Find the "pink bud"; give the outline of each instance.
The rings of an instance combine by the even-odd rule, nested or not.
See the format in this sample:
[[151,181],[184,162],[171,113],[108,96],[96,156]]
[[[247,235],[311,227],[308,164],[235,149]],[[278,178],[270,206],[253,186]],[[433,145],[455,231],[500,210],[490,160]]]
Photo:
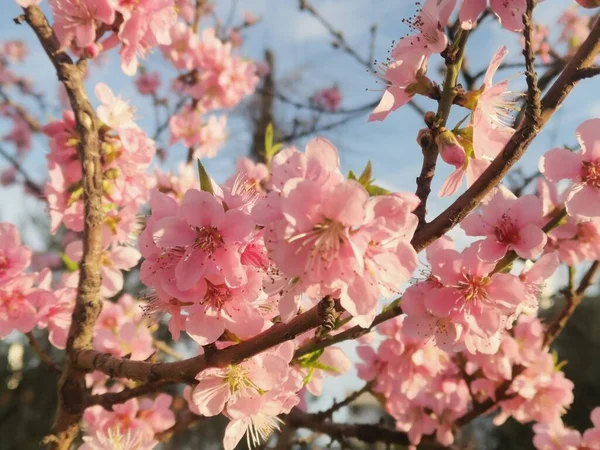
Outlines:
[[466,153],[463,147],[459,143],[454,134],[445,128],[438,136],[437,141],[441,157],[446,163],[452,165],[456,168],[460,168],[464,165],[466,158]]

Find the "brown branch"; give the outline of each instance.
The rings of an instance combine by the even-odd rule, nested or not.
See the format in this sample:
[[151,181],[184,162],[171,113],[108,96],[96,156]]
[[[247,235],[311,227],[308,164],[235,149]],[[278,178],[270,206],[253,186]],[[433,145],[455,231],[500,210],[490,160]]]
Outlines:
[[39,342],[35,337],[32,332],[29,332],[24,334],[28,339],[29,343],[39,358],[48,368],[57,373],[60,374],[61,370],[58,364],[52,360],[52,358],[48,355]]
[[502,179],[514,164],[519,160],[535,137],[571,91],[577,82],[576,77],[577,71],[591,65],[600,50],[600,21],[597,20],[589,35],[541,101],[541,113],[539,117],[527,114],[501,153],[478,179],[449,207],[435,219],[423,227],[413,238],[412,243],[416,250],[420,251],[428,245],[446,233],[467,216],[480,202]]
[[23,106],[15,104],[9,96],[2,90],[0,90],[0,98],[4,101],[3,104],[7,105],[14,109],[17,114],[26,122],[32,132],[36,133],[41,131],[41,126],[38,120],[31,115]]
[[300,10],[309,12],[313,17],[323,25],[335,39],[334,44],[335,46],[340,48],[350,55],[358,62],[367,68],[371,68],[371,61],[368,60],[359,55],[357,51],[352,48],[346,40],[341,30],[338,30],[324,17],[306,0],[299,0],[299,6]]
[[350,394],[343,400],[339,402],[334,402],[332,406],[326,410],[316,413],[322,420],[327,419],[331,419],[334,413],[339,410],[349,405],[353,402],[364,393],[368,392],[371,388],[373,384],[372,380],[371,382],[366,383],[361,389],[357,390]]
[[344,440],[350,438],[354,438],[367,443],[372,443],[381,442],[405,445],[409,445],[409,441],[406,433],[377,425],[367,424],[339,424],[328,421],[323,421],[319,415],[303,413],[294,407],[285,420],[288,425],[297,428],[305,428],[322,433],[326,434],[337,440]]
[[52,431],[53,435],[45,439],[53,449],[68,450],[79,431],[78,423],[86,403],[86,395],[85,372],[74,366],[73,358],[78,352],[91,347],[93,327],[102,307],[101,299],[99,294],[101,282],[100,272],[102,220],[102,176],[99,143],[97,129],[97,118],[84,89],[83,79],[85,68],[85,62],[80,66],[76,66],[68,55],[63,52],[53,30],[40,8],[34,5],[24,9],[24,18],[35,33],[56,70],[59,79],[65,87],[75,116],[80,139],[79,148],[82,167],[82,177],[84,209],[83,255],[80,264],[80,274],[75,307],[67,341],[65,362],[59,382],[59,402],[56,419]]
[[23,178],[24,183],[37,197],[41,199],[45,199],[45,196],[41,187],[32,180],[27,173],[23,168],[19,162],[13,157],[4,149],[0,146],[0,155],[7,160],[18,173],[20,173]]
[[193,21],[191,26],[194,33],[197,33],[198,31],[200,20],[205,2],[205,0],[196,0],[194,11]]
[[591,66],[593,67],[588,67],[578,70],[575,76],[576,80],[581,80],[586,78],[590,78],[596,76],[600,74],[600,66]]
[[600,262],[595,260],[584,275],[577,289],[566,289],[565,294],[566,306],[556,319],[551,323],[547,327],[544,338],[544,346],[547,347],[555,340],[562,331],[574,313],[576,309],[581,303],[585,295],[586,291],[593,283],[597,273],[600,268]]
[[177,433],[185,430],[192,426],[197,424],[202,421],[206,419],[206,417],[197,415],[188,410],[186,410],[178,417],[176,422],[173,426],[166,430],[156,434],[154,438],[160,442],[166,442],[171,439],[172,436]]
[[86,407],[96,405],[100,405],[105,409],[110,410],[114,404],[123,403],[130,399],[158,391],[165,386],[173,382],[170,380],[162,380],[151,383],[146,383],[130,388],[126,388],[119,392],[107,392],[109,393],[91,395],[87,398]]
[[335,302],[329,297],[325,297],[318,305],[296,317],[287,323],[279,323],[252,338],[227,348],[185,360],[166,363],[162,362],[154,363],[143,361],[135,361],[119,358],[93,350],[83,350],[79,352],[74,362],[76,368],[87,371],[99,370],[112,377],[126,378],[153,383],[159,381],[164,381],[193,383],[197,374],[208,367],[224,367],[230,364],[235,364],[283,342],[291,340],[298,335],[321,325],[327,318],[323,312],[329,309],[322,307],[332,305],[339,309],[339,302]]
[[446,124],[455,98],[457,94],[457,83],[463,61],[466,44],[469,32],[462,30],[459,33],[456,41],[448,51],[445,59],[446,69],[446,73],[443,84],[443,89],[438,106],[436,117],[433,124],[431,137],[426,146],[422,147],[423,155],[422,167],[420,174],[416,179],[417,185],[415,193],[420,200],[420,203],[414,212],[419,220],[419,224],[418,229],[422,228],[426,223],[427,202],[431,189],[431,185],[435,172],[439,152],[439,148],[436,139],[440,131]]
[[264,76],[263,83],[262,94],[259,99],[261,104],[258,107],[259,112],[253,123],[254,131],[253,129],[252,141],[250,151],[250,157],[259,162],[266,163],[265,144],[265,137],[267,126],[274,121],[274,114],[275,84],[274,71],[275,69],[273,52],[268,49],[264,52],[265,61],[269,68],[268,73]]

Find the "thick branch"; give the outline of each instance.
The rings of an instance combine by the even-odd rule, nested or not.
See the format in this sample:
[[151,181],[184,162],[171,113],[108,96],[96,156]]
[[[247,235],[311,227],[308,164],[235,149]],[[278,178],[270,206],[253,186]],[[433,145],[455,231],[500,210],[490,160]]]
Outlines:
[[65,363],[59,383],[59,404],[52,436],[46,439],[54,449],[67,450],[78,433],[78,422],[84,409],[86,396],[85,373],[72,365],[72,358],[80,351],[91,347],[93,327],[102,307],[100,295],[101,277],[100,273],[102,218],[102,176],[99,143],[97,129],[97,118],[84,90],[83,79],[85,68],[76,66],[68,55],[63,52],[53,30],[40,8],[31,6],[25,9],[25,19],[34,31],[56,70],[59,79],[65,87],[75,116],[80,139],[79,148],[82,167],[82,178],[84,209],[83,255],[80,264],[80,276],[72,322],[67,342]]
[[339,303],[326,296],[318,305],[308,311],[297,316],[288,323],[279,323],[250,339],[224,349],[185,360],[167,363],[154,363],[142,361],[135,361],[118,358],[93,350],[85,350],[80,352],[77,357],[75,363],[79,369],[88,371],[93,370],[99,370],[112,377],[128,378],[152,383],[165,380],[192,383],[198,373],[209,367],[224,367],[230,364],[238,363],[263,351],[279,344],[293,339],[300,334],[321,325],[326,318],[324,313],[329,305],[339,308]]

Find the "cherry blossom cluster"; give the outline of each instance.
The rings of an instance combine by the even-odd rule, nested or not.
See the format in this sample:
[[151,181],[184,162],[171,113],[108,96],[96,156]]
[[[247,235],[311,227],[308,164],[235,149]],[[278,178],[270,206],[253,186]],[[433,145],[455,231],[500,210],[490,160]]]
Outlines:
[[[104,235],[103,242],[107,255],[105,259],[103,283],[104,295],[111,296],[122,288],[122,275],[116,273],[116,269],[128,269],[136,264],[139,254],[131,248],[122,246],[130,242],[137,229],[137,213],[148,194],[148,182],[145,173],[155,153],[155,144],[133,121],[133,110],[125,101],[118,97],[104,84],[97,84],[96,94],[101,103],[97,110],[98,117],[102,122],[100,133],[101,142],[104,222]],[[64,111],[62,120],[52,122],[44,127],[43,131],[50,139],[50,152],[47,156],[50,176],[44,190],[48,201],[51,223],[51,231],[55,233],[61,224],[76,232],[83,231],[83,189],[81,185],[81,165],[78,151],[79,137],[72,111]],[[69,250],[76,262],[81,254],[81,245],[72,244]]]
[[[172,396],[165,394],[158,394],[155,399],[145,398],[140,399],[134,398],[123,403],[114,405],[111,412],[98,405],[86,409],[83,418],[83,425],[85,430],[84,445],[79,448],[94,450],[98,448],[151,449],[156,445],[155,435],[167,430],[175,424],[175,414],[171,411]],[[119,435],[124,442],[120,442],[121,446],[112,447],[104,443],[115,439]]]
[[31,250],[26,246],[22,245],[20,236],[15,226],[8,223],[0,222],[0,338],[4,339],[15,330],[24,333],[30,332],[36,325],[39,319],[44,313],[44,308],[56,301],[53,293],[41,286],[38,274],[23,272],[29,267],[31,259]]

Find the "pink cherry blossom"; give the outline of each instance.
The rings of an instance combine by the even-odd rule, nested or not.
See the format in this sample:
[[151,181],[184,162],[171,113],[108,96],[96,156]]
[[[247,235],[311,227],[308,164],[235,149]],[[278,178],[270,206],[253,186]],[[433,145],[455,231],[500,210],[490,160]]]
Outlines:
[[549,181],[556,182],[563,179],[571,180],[572,184],[565,194],[565,206],[569,215],[583,218],[600,217],[600,135],[598,129],[600,125],[600,119],[592,119],[582,123],[576,130],[576,136],[582,148],[582,152],[572,152],[566,149],[554,149],[547,152],[540,160],[540,170]]
[[26,333],[32,330],[35,326],[38,320],[38,309],[49,303],[54,303],[55,299],[52,293],[45,290],[39,289],[34,287],[34,279],[33,275],[22,275],[11,279],[4,280],[0,286],[0,338],[3,339],[7,336],[14,330]]
[[473,153],[476,158],[487,156],[493,159],[500,153],[514,132],[512,125],[514,120],[512,114],[516,109],[515,94],[508,89],[509,80],[505,80],[492,85],[492,79],[509,50],[503,45],[495,54],[486,71],[483,83],[479,90],[475,92],[475,101],[471,121],[473,129]]
[[340,91],[336,86],[329,88],[323,89],[314,94],[311,98],[311,102],[318,107],[326,111],[333,112],[337,111],[339,109],[342,98]]
[[289,376],[289,364],[293,354],[293,346],[290,342],[262,353],[236,365],[230,365],[225,368],[209,368],[199,373],[196,378],[199,382],[192,393],[192,400],[201,415],[213,416],[222,412],[228,402],[233,402],[241,396],[257,395],[273,390],[279,385],[283,385]]
[[[503,27],[511,31],[520,31],[523,27],[522,16],[525,12],[526,6],[526,0],[489,0],[489,6],[499,20]],[[463,29],[472,29],[475,25],[478,18],[485,9],[487,2],[486,0],[464,0],[460,9],[459,18]]]
[[152,95],[156,93],[161,84],[160,75],[158,72],[153,72],[151,73],[141,73],[138,77],[135,82],[139,93],[143,95]]
[[105,83],[98,83],[95,88],[95,94],[101,102],[101,105],[97,109],[98,118],[109,127],[119,129],[121,128],[136,127],[133,121],[133,110],[128,103],[123,100],[119,97],[114,95],[111,89]]
[[596,450],[600,449],[600,407],[597,407],[592,410],[590,418],[593,424],[593,427],[585,431],[583,435],[583,439],[582,443],[585,448],[592,450]]
[[175,268],[176,282],[178,289],[186,290],[192,287],[206,274],[221,274],[229,286],[240,286],[248,280],[240,262],[240,255],[235,245],[247,243],[253,234],[255,225],[249,216],[234,208],[224,212],[223,207],[215,197],[205,191],[189,190],[183,198],[179,217],[166,217],[157,223],[154,235],[154,239],[158,246],[164,249],[180,247],[185,249],[185,253]]
[[369,117],[369,121],[382,121],[392,112],[409,102],[416,93],[415,89],[420,80],[426,81],[425,75],[427,60],[425,54],[420,52],[416,49],[409,49],[413,51],[408,52],[400,58],[388,62],[380,68],[381,72],[378,76],[387,87],[384,91],[380,102]]
[[161,50],[167,59],[171,61],[176,69],[183,70],[192,70],[195,66],[194,61],[195,55],[193,54],[199,50],[199,39],[197,34],[189,26],[182,22],[177,22],[172,28],[170,32],[171,36],[171,42],[169,45],[161,46]]
[[77,0],[50,0],[54,22],[53,28],[60,42],[63,47],[69,47],[72,41],[80,48],[84,48],[93,44],[96,37],[96,27],[97,21],[109,25],[113,23],[115,19],[115,12],[109,0],[85,0],[81,1]]
[[157,446],[159,442],[153,439],[148,439],[143,433],[138,430],[133,431],[129,430],[123,434],[119,428],[115,427],[104,431],[97,431],[95,435],[83,437],[84,444],[78,450],[151,450]]
[[577,450],[581,442],[581,436],[578,431],[566,427],[560,419],[552,423],[547,424],[543,423],[538,423],[533,426],[533,430],[535,434],[533,439],[533,443],[536,449],[541,450]]
[[[118,293],[123,287],[123,276],[122,271],[127,271],[134,267],[137,263],[141,256],[139,251],[133,247],[121,246],[112,246],[110,249],[104,248],[101,269],[102,278],[101,295],[106,297],[110,297]],[[83,254],[83,243],[80,241],[70,243],[67,247],[65,251],[71,260],[79,262]],[[77,287],[78,272],[74,272],[69,278],[66,284],[70,287]]]
[[16,227],[9,223],[4,222],[0,224],[0,282],[3,282],[22,274],[23,270],[29,266],[31,261],[31,250],[27,247],[22,245],[19,233]]
[[511,191],[501,185],[489,199],[481,204],[481,214],[474,213],[468,216],[460,225],[468,236],[488,236],[479,243],[479,257],[485,261],[499,261],[508,251],[513,250],[522,258],[531,259],[540,253],[546,244],[547,237],[540,225],[543,216],[542,205],[540,201],[536,196],[528,195],[517,198]]
[[497,273],[490,276],[495,264],[481,261],[478,257],[479,248],[474,243],[460,254],[452,249],[433,254],[435,260],[443,259],[444,263],[440,265],[432,264],[432,272],[443,286],[432,290],[425,297],[425,306],[435,317],[448,319],[463,326],[465,330],[461,337],[461,341],[469,352],[495,353],[500,343],[500,334],[506,325],[506,317],[514,313],[525,297],[525,288],[518,278],[509,274]]

